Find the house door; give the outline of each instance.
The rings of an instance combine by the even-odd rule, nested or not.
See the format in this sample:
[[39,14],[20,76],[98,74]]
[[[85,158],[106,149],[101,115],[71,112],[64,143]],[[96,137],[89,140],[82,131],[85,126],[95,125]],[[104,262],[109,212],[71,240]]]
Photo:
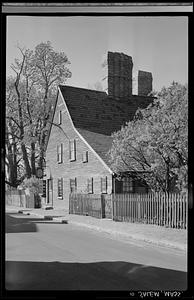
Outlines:
[[53,204],[53,181],[52,179],[48,179],[47,182],[47,188],[48,186],[47,195],[48,195],[47,198],[47,204],[53,205],[51,204]]

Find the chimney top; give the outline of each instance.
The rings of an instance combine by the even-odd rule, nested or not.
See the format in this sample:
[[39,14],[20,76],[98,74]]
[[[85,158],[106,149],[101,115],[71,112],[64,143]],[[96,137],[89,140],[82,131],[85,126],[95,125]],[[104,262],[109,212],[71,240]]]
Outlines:
[[124,53],[108,51],[107,57],[105,61],[103,63],[104,71],[103,84],[104,90],[108,91],[108,95],[113,97],[116,98],[124,97],[128,97],[132,95],[132,70],[133,66],[132,57],[125,54]]
[[138,76],[141,77],[153,78],[152,77],[152,73],[150,72],[139,70],[138,72]]
[[152,83],[153,79],[152,77],[152,73],[150,72],[139,70],[138,73],[138,95],[141,96],[147,96],[152,90]]

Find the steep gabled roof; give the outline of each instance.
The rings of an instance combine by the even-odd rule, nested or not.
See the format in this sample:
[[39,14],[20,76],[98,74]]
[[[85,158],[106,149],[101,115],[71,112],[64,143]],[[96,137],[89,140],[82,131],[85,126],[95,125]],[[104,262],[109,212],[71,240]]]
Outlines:
[[[113,139],[113,137],[97,133],[93,132],[83,129],[77,128],[77,130],[88,144],[89,144],[102,159],[110,169],[111,167],[111,166],[107,155],[112,145]],[[131,164],[131,170],[135,170],[139,172],[141,172],[145,171],[140,165],[138,162],[133,159],[132,158],[130,162]]]
[[152,98],[151,97],[147,97],[131,96],[130,98],[116,99],[110,97],[104,92],[80,88],[69,86],[64,86],[60,85],[59,87],[63,96],[75,127],[84,129],[93,132],[107,135],[111,135],[112,133],[121,129],[121,126],[133,118],[138,106],[146,107]]
[[[120,130],[123,125],[130,120],[132,120],[138,107],[145,108],[153,99],[152,97],[148,97],[132,95],[131,97],[122,99],[115,99],[108,96],[105,92],[69,86],[64,86],[60,85],[59,88],[65,102],[74,126],[78,132],[83,138],[93,149],[109,168],[110,164],[108,160],[107,154],[111,147],[113,139],[110,135],[114,132]],[[53,121],[54,114],[56,107],[56,102],[52,118]],[[51,127],[50,128],[47,141],[48,143]],[[132,163],[134,167],[135,162]]]
[[109,136],[93,132],[84,129],[78,128],[77,129],[78,131],[87,142],[95,151],[102,159],[107,165],[109,168],[110,166],[107,155],[108,152],[111,147],[113,139],[111,136]]

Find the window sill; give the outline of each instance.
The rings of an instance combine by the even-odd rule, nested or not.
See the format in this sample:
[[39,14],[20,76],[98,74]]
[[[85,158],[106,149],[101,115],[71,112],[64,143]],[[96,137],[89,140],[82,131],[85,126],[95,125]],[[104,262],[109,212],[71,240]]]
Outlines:
[[58,197],[57,196],[58,200],[63,200],[63,197]]

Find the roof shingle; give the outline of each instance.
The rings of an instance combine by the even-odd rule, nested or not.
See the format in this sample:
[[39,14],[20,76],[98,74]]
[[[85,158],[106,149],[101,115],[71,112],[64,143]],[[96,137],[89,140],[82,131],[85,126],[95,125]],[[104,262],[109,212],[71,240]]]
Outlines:
[[109,150],[111,147],[113,139],[111,136],[109,136],[97,133],[86,130],[85,129],[77,128],[78,131],[88,143],[96,152],[103,160],[107,165],[108,166],[110,167],[110,164],[108,160],[107,154]]
[[149,101],[150,101],[151,97],[144,97],[132,96],[129,98],[123,98],[118,100],[110,97],[104,92],[68,86],[64,86],[60,85],[60,89],[66,103],[73,122],[75,127],[85,129],[89,131],[103,134],[107,135],[111,135],[112,133],[121,129],[121,126],[133,118],[138,106],[145,107]]
[[110,168],[110,166],[107,155],[108,152],[111,147],[113,139],[110,135],[114,132],[120,130],[123,125],[130,120],[132,120],[138,107],[144,108],[152,101],[153,97],[148,97],[132,95],[131,97],[125,98],[115,99],[109,96],[104,92],[68,86],[64,86],[60,85],[59,87],[65,101],[74,125],[78,131],[88,143],[103,160]]

